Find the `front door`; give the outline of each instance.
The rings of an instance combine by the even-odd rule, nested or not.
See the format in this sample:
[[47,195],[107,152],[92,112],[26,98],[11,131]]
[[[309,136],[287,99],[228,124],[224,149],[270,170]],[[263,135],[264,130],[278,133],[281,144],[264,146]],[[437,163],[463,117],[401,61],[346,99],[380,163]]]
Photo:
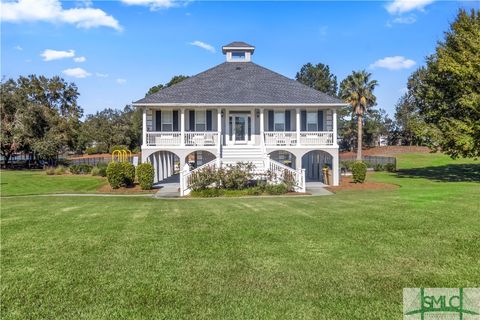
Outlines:
[[233,140],[235,144],[243,144],[247,143],[248,137],[248,115],[234,115],[233,118],[234,122],[233,129]]

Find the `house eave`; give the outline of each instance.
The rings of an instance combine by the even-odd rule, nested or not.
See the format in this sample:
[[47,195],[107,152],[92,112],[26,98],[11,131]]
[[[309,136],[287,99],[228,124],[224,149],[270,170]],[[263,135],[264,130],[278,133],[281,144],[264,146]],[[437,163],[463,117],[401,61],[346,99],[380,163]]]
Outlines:
[[283,103],[279,104],[279,103],[274,104],[270,103],[237,103],[233,104],[225,103],[132,103],[133,106],[138,107],[196,107],[200,108],[211,107],[215,108],[228,107],[257,107],[255,108],[281,107],[337,107],[337,108],[349,106],[349,103]]

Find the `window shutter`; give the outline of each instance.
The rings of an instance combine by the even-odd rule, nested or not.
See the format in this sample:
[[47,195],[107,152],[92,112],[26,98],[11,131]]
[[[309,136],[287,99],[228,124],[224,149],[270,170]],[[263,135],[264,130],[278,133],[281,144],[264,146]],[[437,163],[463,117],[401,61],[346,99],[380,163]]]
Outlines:
[[306,131],[306,129],[307,115],[306,110],[301,110],[301,131]]
[[155,113],[155,131],[161,131],[161,111],[159,110],[158,109]]
[[249,116],[246,118],[248,119],[247,123],[248,133],[248,141],[251,141],[251,117]]
[[318,131],[323,131],[323,114],[324,114],[323,110],[318,110],[318,118],[317,122]]
[[207,131],[211,131],[212,129],[212,112],[211,110],[207,110],[206,113],[206,127]]
[[194,110],[190,110],[189,113],[189,130],[191,131],[195,131],[195,112]]
[[290,110],[286,110],[285,113],[285,131],[290,131],[291,129],[291,116],[290,118],[291,113]]
[[274,112],[273,110],[269,110],[268,113],[268,131],[274,131]]
[[173,131],[179,131],[178,125],[179,121],[178,116],[178,111],[173,111],[173,120],[172,118],[173,124]]

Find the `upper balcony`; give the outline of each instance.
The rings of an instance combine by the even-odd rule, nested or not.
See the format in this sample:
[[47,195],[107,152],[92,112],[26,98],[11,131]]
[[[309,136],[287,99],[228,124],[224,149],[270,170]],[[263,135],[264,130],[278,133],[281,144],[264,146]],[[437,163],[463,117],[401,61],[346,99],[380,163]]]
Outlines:
[[201,147],[218,148],[222,145],[259,145],[268,147],[304,147],[308,146],[327,147],[336,147],[336,109],[303,108],[290,109],[272,110],[260,108],[239,108],[235,110],[231,108],[221,108],[209,109],[191,108],[162,109],[153,107],[144,109],[143,120],[143,147]]

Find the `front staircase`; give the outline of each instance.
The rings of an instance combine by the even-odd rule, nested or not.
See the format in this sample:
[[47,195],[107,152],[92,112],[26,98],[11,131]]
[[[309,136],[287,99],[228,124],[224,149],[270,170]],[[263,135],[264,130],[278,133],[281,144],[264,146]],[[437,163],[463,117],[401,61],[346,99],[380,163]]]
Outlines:
[[295,182],[294,187],[295,191],[300,192],[305,192],[306,188],[305,181],[305,169],[299,169],[295,170],[276,161],[271,159],[261,146],[236,146],[223,146],[221,154],[221,158],[213,160],[191,171],[180,171],[180,192],[181,196],[188,195],[191,191],[189,183],[191,175],[206,168],[216,168],[231,165],[242,162],[247,163],[247,162],[251,163],[255,166],[254,173],[263,174],[269,172],[273,174],[268,176],[274,177],[270,183],[279,183],[282,181],[282,177],[287,174],[291,176]]
[[233,165],[239,162],[251,162],[255,167],[255,171],[265,171],[265,159],[266,155],[261,146],[223,146],[222,152],[221,161],[223,165]]

